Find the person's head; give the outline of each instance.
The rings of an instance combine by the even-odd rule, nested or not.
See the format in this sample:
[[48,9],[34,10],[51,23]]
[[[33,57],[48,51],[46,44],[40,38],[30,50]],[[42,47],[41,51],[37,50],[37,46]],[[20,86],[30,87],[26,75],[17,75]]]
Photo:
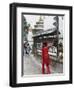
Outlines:
[[26,45],[29,46],[29,43]]
[[43,42],[43,47],[46,47],[47,46],[47,42]]

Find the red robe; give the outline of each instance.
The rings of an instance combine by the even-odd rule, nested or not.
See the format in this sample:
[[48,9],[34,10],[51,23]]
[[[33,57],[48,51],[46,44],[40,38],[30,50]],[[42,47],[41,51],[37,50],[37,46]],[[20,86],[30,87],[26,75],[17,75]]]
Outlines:
[[50,64],[50,58],[48,52],[48,47],[43,47],[42,50],[42,60],[44,61],[41,61],[45,64]]

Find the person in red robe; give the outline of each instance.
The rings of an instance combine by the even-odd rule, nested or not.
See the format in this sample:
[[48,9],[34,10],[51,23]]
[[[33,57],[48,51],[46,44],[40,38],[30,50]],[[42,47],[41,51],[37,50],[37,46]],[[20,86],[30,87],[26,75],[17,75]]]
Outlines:
[[44,67],[46,64],[46,68],[47,74],[48,74],[52,73],[50,71],[50,67],[49,66],[51,61],[49,56],[48,51],[49,48],[48,47],[47,42],[44,42],[42,48],[42,74],[45,74],[45,67]]

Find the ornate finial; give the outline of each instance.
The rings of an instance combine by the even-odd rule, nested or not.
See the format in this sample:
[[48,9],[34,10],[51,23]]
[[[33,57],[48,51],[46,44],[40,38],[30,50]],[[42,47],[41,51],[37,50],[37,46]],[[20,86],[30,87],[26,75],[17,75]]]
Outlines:
[[42,15],[41,17],[40,15],[39,21],[43,21]]

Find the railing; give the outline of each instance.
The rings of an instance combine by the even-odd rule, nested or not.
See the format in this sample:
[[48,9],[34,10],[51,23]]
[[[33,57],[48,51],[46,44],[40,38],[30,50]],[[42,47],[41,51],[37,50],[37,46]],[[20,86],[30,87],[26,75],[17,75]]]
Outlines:
[[[57,57],[57,53],[48,52],[48,54],[49,54],[51,59],[54,61],[61,63],[63,63],[63,60],[59,60],[58,62]],[[40,55],[41,57],[41,53],[42,51],[41,50],[37,50],[39,56]]]

